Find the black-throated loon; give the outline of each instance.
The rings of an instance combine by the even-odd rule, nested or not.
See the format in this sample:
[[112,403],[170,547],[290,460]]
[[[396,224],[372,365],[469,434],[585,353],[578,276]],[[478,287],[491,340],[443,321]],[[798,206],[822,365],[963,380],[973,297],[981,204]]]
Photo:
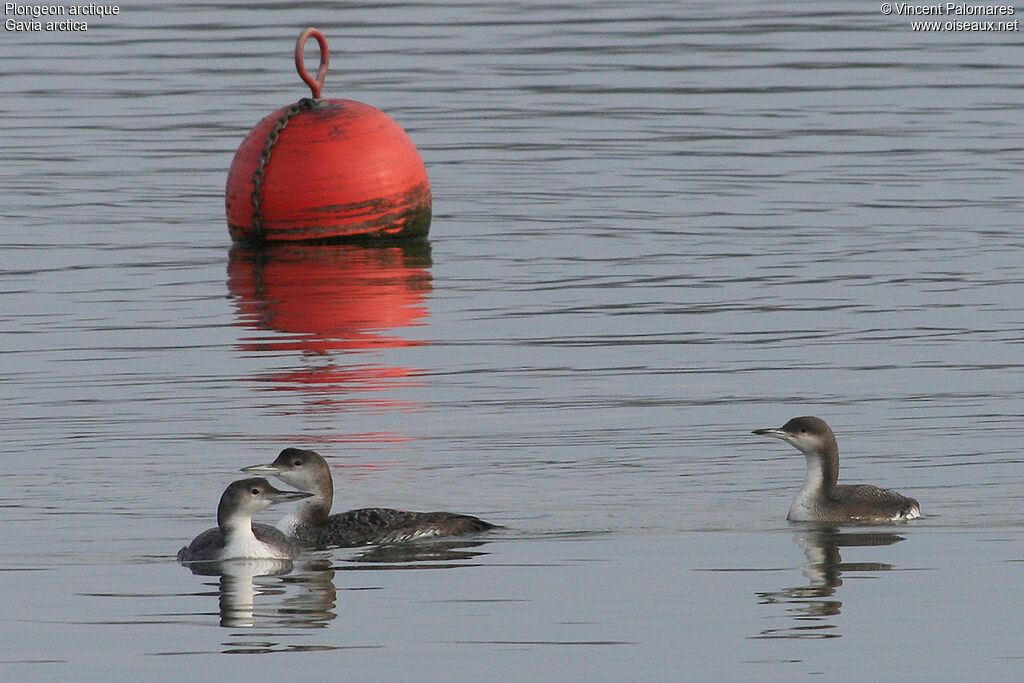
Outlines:
[[333,498],[333,483],[330,468],[326,461],[315,451],[286,447],[272,463],[242,468],[243,472],[273,476],[301,490],[312,494],[311,499],[302,502],[294,514],[288,515],[277,524],[278,528],[302,542],[318,546],[333,546],[350,547],[397,543],[423,538],[471,533],[492,529],[495,525],[472,516],[446,512],[417,512],[383,508],[363,508],[330,515]]
[[753,430],[754,434],[778,438],[794,446],[805,455],[807,465],[806,478],[803,488],[792,503],[787,518],[791,521],[837,523],[882,523],[911,520],[921,516],[919,502],[894,491],[864,484],[852,485],[838,485],[839,453],[835,436],[825,420],[812,416],[792,418],[780,428]]
[[264,524],[252,524],[253,515],[276,503],[309,498],[311,494],[303,492],[287,492],[276,489],[265,478],[251,478],[233,482],[225,490],[219,502],[217,516],[218,526],[207,530],[200,534],[187,546],[180,549],[177,555],[178,562],[216,561],[240,558],[253,559],[291,559],[300,554],[302,548],[278,529]]

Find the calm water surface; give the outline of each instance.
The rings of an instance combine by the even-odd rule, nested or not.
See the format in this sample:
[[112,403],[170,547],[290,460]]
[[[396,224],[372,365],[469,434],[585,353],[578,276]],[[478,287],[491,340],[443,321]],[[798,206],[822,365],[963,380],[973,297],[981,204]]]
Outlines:
[[[197,1],[172,10],[131,4],[80,33],[2,32],[0,305],[4,537],[0,671],[9,680],[343,675],[386,680],[631,679],[955,678],[1016,679],[1024,666],[1018,587],[1024,577],[1024,375],[1022,357],[1024,71],[1020,31],[924,33],[866,3],[684,3],[640,1],[588,3],[262,3],[257,9]],[[240,139],[266,114],[307,94],[291,66],[294,38],[308,24],[327,33],[333,56],[324,96],[365,101],[393,115],[417,143],[432,178],[435,218],[427,245],[295,248],[260,255],[230,246],[222,209],[225,174]],[[222,576],[195,575],[173,562],[176,550],[213,521],[218,496],[242,466],[270,460],[288,444],[319,449],[334,467],[339,508],[375,505],[470,512],[505,526],[490,535],[398,549],[335,550],[289,567],[244,563]],[[920,499],[926,518],[901,527],[818,530],[788,525],[784,515],[804,473],[798,452],[748,433],[809,412],[826,418],[838,432],[845,480],[881,483]]]

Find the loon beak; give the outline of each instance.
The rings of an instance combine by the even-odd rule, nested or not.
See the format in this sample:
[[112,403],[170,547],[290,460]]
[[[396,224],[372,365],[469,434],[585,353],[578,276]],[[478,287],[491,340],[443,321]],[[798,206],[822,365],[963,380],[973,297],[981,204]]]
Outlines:
[[[753,430],[752,433],[756,435],[766,436],[786,441],[789,441],[790,435],[780,428],[769,428],[767,429],[761,429]],[[250,470],[242,470],[246,472]]]
[[257,465],[245,467],[240,470],[242,472],[258,475],[275,475],[281,472],[280,468],[272,464],[265,464],[261,465]]
[[299,500],[313,496],[313,494],[311,493],[295,491],[285,491],[277,490],[271,494],[274,503],[279,503]]

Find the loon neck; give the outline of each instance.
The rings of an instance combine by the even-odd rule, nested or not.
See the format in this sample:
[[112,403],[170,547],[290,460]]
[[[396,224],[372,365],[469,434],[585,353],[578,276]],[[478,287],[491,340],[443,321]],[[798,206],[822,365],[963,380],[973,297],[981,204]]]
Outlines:
[[317,523],[325,521],[328,517],[332,506],[331,497],[324,497],[319,494],[315,494],[314,496],[302,501],[299,505],[296,514],[297,518],[305,523]]
[[332,476],[328,465],[324,461],[321,467],[316,469],[316,476],[312,478],[311,485],[299,488],[314,495],[300,502],[297,513],[300,519],[307,522],[312,521],[316,522],[326,520],[330,513],[332,507],[334,491]]
[[803,495],[810,495],[828,497],[834,492],[838,479],[839,462],[838,455],[838,449],[833,438],[832,442],[819,451],[805,453],[806,461],[806,477],[803,491]]
[[303,486],[297,487],[309,493],[313,493],[311,497],[300,502],[296,513],[297,519],[305,523],[323,523],[328,517],[332,508],[334,488],[330,470],[324,462],[322,470],[317,471],[316,476],[312,478],[312,481],[306,480]]
[[217,517],[218,525],[225,539],[235,537],[255,537],[252,527],[252,517],[241,512],[228,505],[222,503],[218,508],[218,513]]

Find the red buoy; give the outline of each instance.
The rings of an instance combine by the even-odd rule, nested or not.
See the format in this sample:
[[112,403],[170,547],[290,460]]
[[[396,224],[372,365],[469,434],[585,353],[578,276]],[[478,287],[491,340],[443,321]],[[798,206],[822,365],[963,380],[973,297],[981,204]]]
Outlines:
[[[402,128],[383,112],[357,101],[319,98],[330,58],[325,36],[311,27],[300,34],[295,49],[296,69],[312,91],[312,96],[269,114],[248,134],[236,153],[228,174],[226,193],[227,220],[232,239],[245,242],[326,241],[373,238],[422,237],[428,233],[431,216],[431,195],[426,170],[418,152]],[[305,41],[312,35],[320,45],[320,66],[315,80],[305,70],[303,56]]]

